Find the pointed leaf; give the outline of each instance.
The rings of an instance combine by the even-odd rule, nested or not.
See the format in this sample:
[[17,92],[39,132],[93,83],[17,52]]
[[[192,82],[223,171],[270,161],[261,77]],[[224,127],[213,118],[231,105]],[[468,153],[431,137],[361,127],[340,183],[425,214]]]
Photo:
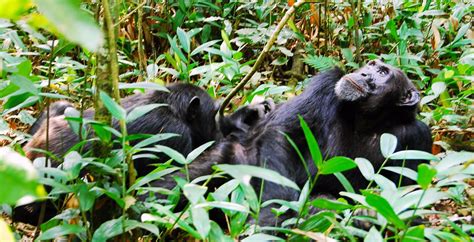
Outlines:
[[365,179],[369,181],[373,179],[373,177],[375,174],[373,166],[367,159],[363,158],[356,158],[355,161],[360,171],[364,177]]
[[341,172],[355,168],[357,166],[355,162],[351,159],[346,157],[338,156],[336,156],[325,162],[324,161],[322,165],[319,172],[322,174],[332,174],[337,172]]
[[159,145],[155,145],[156,149],[159,151],[164,153],[172,159],[182,165],[186,164],[186,160],[184,156],[177,151],[171,148],[165,146]]
[[389,156],[390,159],[395,160],[409,160],[413,159],[428,160],[439,161],[439,159],[435,156],[429,153],[424,151],[412,150],[403,150],[405,151],[401,151],[394,153]]
[[190,152],[186,158],[186,163],[188,164],[195,160],[195,159],[207,149],[214,144],[214,141],[210,141],[202,145],[195,149],[191,152]]
[[181,45],[183,49],[186,53],[189,53],[190,51],[190,40],[186,32],[182,29],[178,27],[177,30],[177,35]]
[[220,165],[216,165],[219,169],[239,180],[245,184],[249,184],[251,177],[254,177],[262,179],[281,185],[290,187],[296,190],[299,190],[299,187],[292,181],[276,172],[272,170],[254,166],[246,165],[233,165],[224,164]]
[[126,123],[130,123],[141,117],[156,108],[164,106],[167,106],[167,104],[147,104],[149,105],[145,105],[134,108],[126,117]]
[[418,167],[418,173],[417,182],[421,187],[422,189],[426,190],[430,185],[437,172],[436,169],[432,168],[430,165],[426,164],[420,164]]
[[402,229],[406,228],[406,226],[404,223],[397,215],[394,211],[391,205],[382,197],[378,195],[374,194],[365,194],[366,198],[365,201],[371,206],[376,209],[378,213],[379,213],[386,219],[399,228]]
[[302,127],[311,155],[313,161],[318,169],[320,169],[323,161],[322,154],[315,138],[307,124],[304,119],[300,116],[299,115],[300,122],[300,126]]
[[395,150],[397,146],[397,140],[396,136],[393,135],[388,133],[385,133],[381,135],[380,142],[380,146],[381,152],[385,158],[386,158],[392,154]]
[[125,120],[126,116],[126,111],[119,105],[106,93],[102,91],[100,93],[100,97],[104,105],[111,114],[114,117],[119,120]]

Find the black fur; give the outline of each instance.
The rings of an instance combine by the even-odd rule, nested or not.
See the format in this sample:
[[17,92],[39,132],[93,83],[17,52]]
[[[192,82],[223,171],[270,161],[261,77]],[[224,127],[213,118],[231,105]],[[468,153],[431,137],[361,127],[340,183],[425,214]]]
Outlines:
[[[415,119],[419,97],[413,85],[400,70],[378,61],[345,76],[341,70],[335,69],[313,77],[309,85],[302,94],[283,104],[270,113],[250,130],[246,139],[233,139],[227,138],[218,144],[211,150],[193,162],[189,167],[191,179],[211,173],[211,165],[221,163],[248,164],[273,169],[302,187],[308,178],[299,157],[281,132],[289,135],[299,148],[306,161],[312,175],[317,171],[312,160],[298,117],[299,114],[304,118],[317,140],[324,157],[345,156],[353,158],[364,157],[371,161],[377,171],[384,161],[379,146],[380,137],[384,133],[394,134],[398,139],[398,150],[410,149],[430,151],[432,142],[429,127],[423,123]],[[298,199],[299,193],[293,189],[266,182],[263,193],[263,200],[280,199],[294,201]],[[313,193],[338,195],[343,188],[333,175],[320,177]],[[346,97],[357,90],[341,90],[336,96],[336,83],[347,81],[346,78],[351,78],[359,83],[362,95]],[[367,186],[367,182],[356,168],[344,173],[356,190],[363,189]],[[260,225],[275,225],[275,218],[268,207],[261,211]],[[399,174],[384,172],[382,174],[393,181],[398,181]],[[420,161],[407,161],[406,166],[415,170]],[[164,182],[156,185],[171,187],[175,184],[168,179]],[[401,166],[401,161],[389,161],[388,165]],[[340,83],[338,88],[356,88]],[[261,183],[255,180],[254,186],[257,190]],[[380,72],[378,68],[383,68],[385,72]]]

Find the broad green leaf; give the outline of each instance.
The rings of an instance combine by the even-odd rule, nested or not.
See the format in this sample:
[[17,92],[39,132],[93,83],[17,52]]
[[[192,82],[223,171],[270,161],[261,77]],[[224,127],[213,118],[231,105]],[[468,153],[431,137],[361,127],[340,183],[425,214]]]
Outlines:
[[317,214],[309,218],[300,225],[299,228],[305,231],[322,232],[326,231],[327,229],[333,225],[332,221],[327,218],[335,218],[335,213],[333,212],[329,212],[325,211],[327,212],[320,212]]
[[134,149],[139,149],[147,146],[158,142],[164,140],[169,139],[173,137],[177,137],[180,135],[169,133],[159,133],[161,134],[156,134],[151,137],[137,143],[134,147]]
[[429,153],[424,151],[412,150],[403,150],[405,151],[400,151],[392,154],[387,158],[389,158],[393,160],[410,160],[415,159],[426,160],[430,160],[439,161],[439,159],[435,156]]
[[207,42],[202,44],[202,45],[199,46],[191,52],[191,56],[193,56],[203,51],[204,51],[211,46],[221,41],[219,40],[214,40]]
[[435,176],[437,172],[436,173],[436,169],[432,168],[430,165],[426,164],[420,164],[418,167],[418,171],[417,182],[421,187],[422,189],[426,190],[430,185],[432,180]]
[[242,240],[242,242],[254,242],[271,241],[284,241],[283,239],[275,236],[261,233],[256,233],[258,234],[254,234]]
[[386,219],[396,226],[397,228],[404,229],[407,227],[404,223],[397,215],[394,211],[391,205],[382,197],[378,195],[369,193],[365,195],[365,199],[366,203],[376,209],[378,213],[379,213]]
[[191,213],[193,224],[198,232],[200,234],[201,238],[206,238],[211,228],[209,216],[208,212],[203,208],[194,206],[192,206],[191,209]]
[[207,190],[207,187],[201,186],[194,184],[185,184],[183,188],[183,193],[189,201],[189,202],[194,205],[204,200],[204,196]]
[[245,184],[249,184],[251,177],[254,177],[262,179],[281,185],[285,186],[290,187],[296,190],[299,190],[298,186],[292,181],[273,170],[267,169],[261,167],[246,165],[233,165],[223,164],[221,165],[216,165],[219,169],[239,180]]
[[392,154],[395,150],[397,146],[397,140],[396,136],[393,135],[388,133],[385,133],[381,135],[380,142],[380,146],[381,152],[385,158],[386,158]]
[[375,227],[371,227],[369,231],[365,237],[364,240],[364,242],[383,242],[384,240],[381,234]]
[[34,0],[40,12],[45,15],[48,20],[70,41],[76,43],[93,52],[97,52],[104,42],[104,35],[92,16],[80,8],[81,0],[75,0],[62,1],[52,0]]
[[195,160],[195,159],[207,149],[214,144],[214,141],[210,141],[198,147],[188,154],[186,158],[186,163],[188,164]]
[[371,162],[364,158],[357,158],[354,160],[358,167],[360,171],[366,180],[372,180],[374,175],[375,175],[374,169],[371,163]]
[[62,224],[64,225],[59,225],[49,229],[41,233],[41,234],[38,238],[38,240],[51,240],[65,235],[76,234],[76,235],[82,233],[86,232],[86,227],[85,227],[78,225],[66,224]]
[[300,122],[300,126],[302,127],[311,155],[312,159],[318,169],[321,169],[322,161],[323,161],[322,154],[315,138],[307,124],[304,119],[300,116],[299,115]]
[[106,93],[102,91],[100,93],[100,97],[104,105],[111,114],[114,117],[119,120],[125,120],[126,118],[126,111],[119,105]]
[[43,186],[39,184],[37,171],[30,161],[26,157],[22,156],[9,147],[0,148],[0,183],[3,187],[0,196],[0,204],[8,204],[15,205],[19,199],[25,196],[42,197],[46,196],[46,192]]
[[239,181],[235,179],[232,179],[219,187],[217,190],[212,193],[212,197],[217,201],[225,201],[226,199],[231,193],[233,191],[239,186]]
[[127,114],[126,118],[126,122],[129,123],[133,122],[134,121],[139,118],[148,113],[154,109],[159,108],[157,107],[167,106],[167,104],[147,104],[149,105],[145,105],[134,108],[131,112]]
[[234,240],[223,232],[221,228],[216,222],[212,221],[211,222],[211,229],[208,236],[208,240],[210,241],[229,242],[234,242]]
[[[192,236],[198,238],[200,238],[200,234],[186,222],[182,219],[178,219],[178,217],[175,213],[171,212],[169,207],[165,207],[157,203],[152,203],[154,204],[148,204],[159,212],[165,214],[167,218],[168,216],[173,221],[177,221],[178,226]],[[161,216],[158,218],[150,214],[142,214],[141,219],[143,221],[151,221],[161,219]]]
[[425,229],[424,225],[420,225],[418,226],[409,228],[404,236],[402,241],[405,242],[417,242],[426,241],[424,237],[424,229]]
[[171,38],[168,34],[168,39],[171,46],[171,50],[177,55],[178,55],[179,59],[182,59],[180,60],[185,61],[187,59],[181,50],[178,46],[176,40],[176,38]]
[[355,162],[351,159],[346,157],[338,156],[336,156],[325,162],[324,161],[322,165],[319,172],[326,175],[328,174],[332,174],[337,172],[341,172],[355,168],[357,166]]
[[186,32],[182,29],[178,27],[177,30],[177,35],[180,43],[183,49],[186,53],[189,53],[190,51],[190,39]]
[[77,186],[79,186],[78,193],[79,203],[81,211],[89,211],[92,207],[94,205],[95,199],[95,193],[91,192],[88,187],[87,184],[83,183],[81,183]]
[[20,75],[10,75],[8,78],[10,79],[12,83],[19,87],[21,89],[32,94],[37,95],[39,94],[39,91],[33,83],[32,81],[25,77]]
[[0,18],[9,19],[15,20],[19,18],[29,9],[33,6],[31,2],[31,0],[0,0],[0,6],[2,6],[0,10]]
[[217,208],[230,210],[237,211],[241,212],[248,213],[249,211],[245,206],[235,203],[220,201],[214,201],[210,202],[205,202],[195,205],[195,207],[208,208]]
[[327,210],[338,210],[336,211],[342,210],[349,209],[353,207],[352,205],[345,203],[340,202],[336,200],[331,200],[323,198],[318,198],[314,200],[310,203],[315,207]]
[[177,151],[171,148],[165,146],[159,145],[155,145],[156,149],[159,151],[164,153],[172,159],[182,165],[186,164],[186,160],[184,156]]
[[125,219],[124,216],[116,219],[110,220],[100,225],[100,227],[95,231],[93,235],[92,242],[104,242],[116,236],[127,232],[137,228],[141,228],[147,230],[155,235],[159,235],[159,231],[157,226],[150,224],[143,223],[135,220]]
[[342,173],[338,172],[332,174],[338,179],[338,180],[341,184],[345,190],[345,191],[355,193],[355,191],[351,183]]
[[137,83],[119,83],[119,89],[138,89],[153,90],[165,92],[169,92],[169,90],[164,86],[156,83],[148,82],[139,82]]
[[155,170],[143,177],[142,177],[135,182],[127,191],[127,193],[128,193],[142,186],[158,179],[174,172],[180,169],[176,167],[173,168],[169,168],[164,170]]
[[417,179],[417,172],[409,168],[405,167],[400,167],[388,166],[383,168],[385,170],[386,170],[402,175],[414,181],[418,180]]

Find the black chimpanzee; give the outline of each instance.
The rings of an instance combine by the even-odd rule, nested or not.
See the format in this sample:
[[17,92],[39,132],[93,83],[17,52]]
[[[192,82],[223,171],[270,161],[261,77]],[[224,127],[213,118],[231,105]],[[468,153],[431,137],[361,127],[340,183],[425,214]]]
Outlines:
[[[429,126],[415,119],[419,97],[417,90],[404,73],[400,70],[377,60],[370,61],[367,65],[352,73],[344,75],[341,70],[336,68],[313,77],[309,85],[301,95],[295,97],[269,113],[250,130],[246,139],[231,140],[227,138],[189,165],[190,179],[211,173],[211,165],[218,163],[246,164],[270,168],[295,182],[302,187],[308,178],[300,159],[283,134],[287,134],[297,145],[306,161],[312,175],[317,173],[299,122],[298,114],[305,120],[318,141],[323,157],[345,156],[353,158],[364,157],[371,161],[376,170],[381,166],[384,160],[379,148],[380,137],[384,133],[394,134],[398,139],[398,150],[410,149],[430,151],[432,142]],[[293,201],[298,199],[298,192],[290,188],[280,186],[270,182],[265,182],[262,200],[283,199]],[[344,189],[334,176],[325,176],[320,178],[313,192],[319,194],[337,194]],[[355,169],[344,173],[356,190],[365,188],[367,183],[358,170]],[[258,221],[262,225],[275,225],[275,218],[268,208],[262,210]],[[398,181],[399,174],[385,172],[382,174],[393,181]],[[156,181],[157,185],[171,187],[175,185],[169,178],[163,182]],[[421,161],[406,161],[406,166],[414,170]],[[387,165],[402,166],[400,161],[389,161]],[[260,181],[253,181],[256,188],[260,188]]]
[[[128,134],[146,134],[169,133],[179,134],[179,136],[160,142],[160,144],[174,149],[186,156],[189,152],[208,141],[215,140],[230,134],[241,137],[249,130],[252,125],[272,109],[274,105],[270,100],[247,106],[238,110],[233,114],[219,119],[219,125],[214,121],[219,105],[203,90],[196,86],[188,84],[174,84],[167,87],[170,92],[156,91],[151,91],[144,94],[137,94],[124,98],[121,103],[125,110],[129,112],[139,106],[155,103],[164,103],[168,106],[159,107],[132,122],[127,124]],[[66,109],[73,105],[65,101],[59,101],[50,105],[49,133],[49,151],[58,156],[62,156],[74,145],[80,141],[70,128],[63,115]],[[43,112],[29,132],[34,135],[24,148],[29,158],[33,159],[42,155],[32,149],[46,149],[46,112]],[[155,168],[149,164],[164,162],[168,159],[161,156],[159,159],[135,159],[135,166],[139,176],[145,175]],[[37,216],[32,216],[33,210],[37,210],[38,204],[30,205],[16,210],[16,220],[33,223],[37,221]],[[84,119],[91,119],[94,115],[94,109],[89,109],[84,112]],[[113,126],[118,129],[118,122],[114,121]],[[91,145],[86,145],[87,150]]]

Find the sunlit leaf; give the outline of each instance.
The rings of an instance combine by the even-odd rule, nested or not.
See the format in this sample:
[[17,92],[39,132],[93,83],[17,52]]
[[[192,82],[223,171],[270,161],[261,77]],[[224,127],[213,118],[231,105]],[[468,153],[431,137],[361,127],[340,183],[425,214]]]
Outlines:
[[104,35],[92,16],[84,11],[80,7],[81,1],[79,0],[58,1],[54,0],[34,0],[40,12],[46,16],[48,20],[52,22],[57,29],[70,41],[78,44],[91,51],[96,52],[104,44]]
[[418,173],[417,182],[421,187],[423,189],[427,189],[431,183],[432,180],[435,176],[437,172],[436,173],[436,169],[432,168],[430,165],[426,164],[420,164],[418,167]]
[[389,221],[399,228],[403,229],[407,226],[404,223],[397,215],[394,211],[391,205],[382,197],[378,195],[374,194],[366,194],[365,197],[366,197],[365,201],[371,206],[376,209],[378,213],[379,213],[383,216]]
[[392,154],[395,150],[397,146],[397,137],[391,134],[385,133],[381,135],[380,142],[380,146],[381,152],[385,158],[386,158]]

